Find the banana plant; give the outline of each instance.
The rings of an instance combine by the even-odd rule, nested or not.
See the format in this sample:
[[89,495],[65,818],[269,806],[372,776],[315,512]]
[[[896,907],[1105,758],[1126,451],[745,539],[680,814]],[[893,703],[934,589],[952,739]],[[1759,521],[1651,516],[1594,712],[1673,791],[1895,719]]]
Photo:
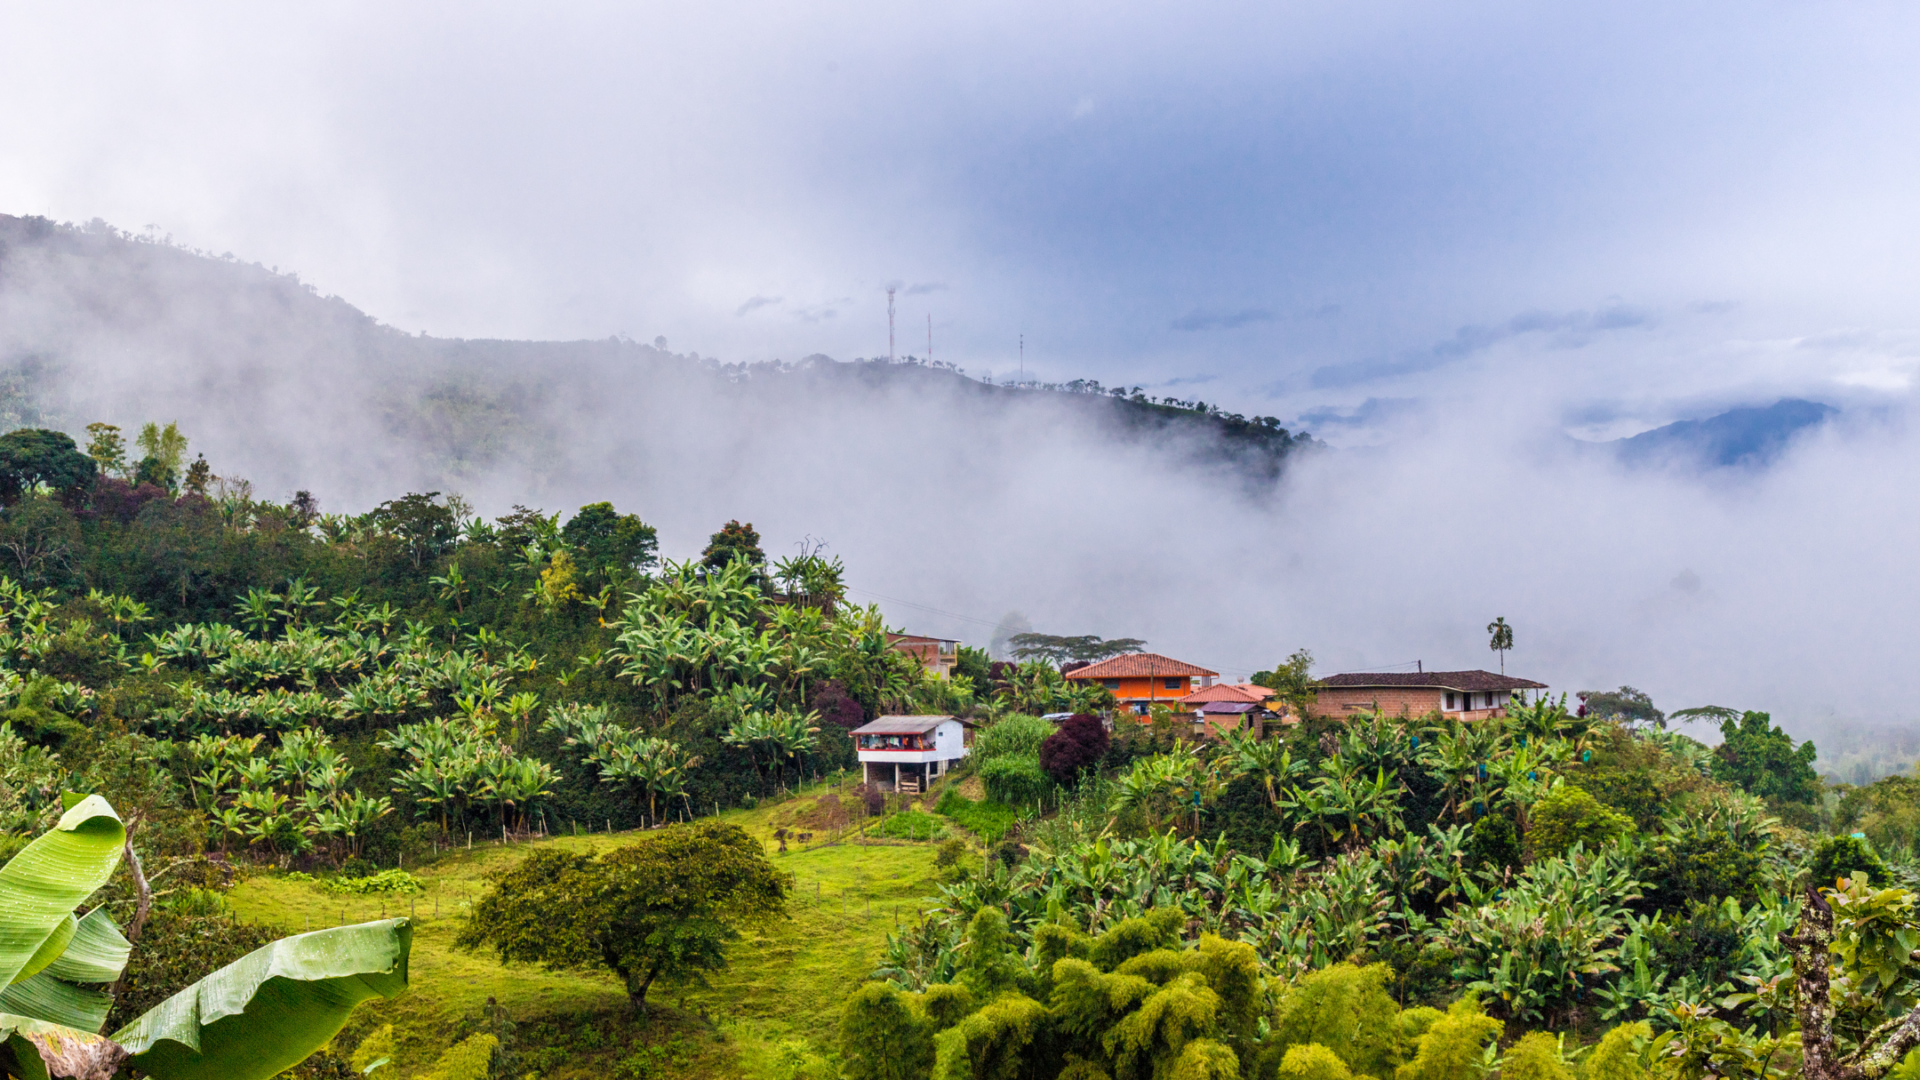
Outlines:
[[0,1069],[22,1080],[47,1080],[52,1076],[108,1080],[131,1068],[157,1080],[266,1080],[305,1059],[336,1035],[357,1003],[405,990],[411,939],[409,919],[395,919],[319,931],[276,941],[191,985],[108,1037],[97,1034],[112,1004],[110,994],[89,987],[118,980],[132,949],[103,907],[76,918],[73,910],[107,883],[122,857],[126,829],[110,805],[97,795],[69,795],[58,823],[0,868],[0,1022]]

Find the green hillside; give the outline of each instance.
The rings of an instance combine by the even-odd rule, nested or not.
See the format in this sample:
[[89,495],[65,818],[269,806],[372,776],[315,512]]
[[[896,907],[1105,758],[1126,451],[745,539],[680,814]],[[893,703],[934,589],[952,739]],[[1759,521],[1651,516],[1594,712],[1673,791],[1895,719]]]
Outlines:
[[376,896],[342,895],[313,880],[295,880],[274,871],[250,877],[226,894],[237,916],[292,932],[401,914],[415,918],[411,990],[405,997],[364,1007],[335,1043],[344,1056],[380,1024],[394,1025],[397,1069],[407,1073],[428,1068],[456,1041],[488,1017],[490,998],[515,1027],[514,1051],[529,1070],[553,1078],[631,1075],[656,1070],[683,1076],[791,1077],[795,1061],[816,1063],[838,1053],[832,1036],[843,997],[879,966],[889,933],[902,921],[917,921],[935,895],[932,845],[880,839],[778,853],[769,822],[786,803],[754,811],[729,811],[720,817],[764,838],[777,868],[793,876],[795,895],[788,917],[754,927],[734,949],[730,969],[663,1003],[649,1025],[627,1023],[624,995],[609,976],[502,965],[488,955],[454,949],[453,940],[466,909],[485,892],[487,875],[541,846],[599,852],[643,838],[634,832],[530,840],[509,845],[487,840],[410,869],[420,891]]
[[[460,500],[415,492],[354,515],[323,514],[303,492],[279,504],[220,480],[171,425],[124,433],[97,424],[84,449],[50,429],[0,435],[0,832],[13,853],[62,814],[64,790],[107,798],[131,836],[114,877],[87,902],[137,938],[122,978],[91,993],[111,1030],[279,935],[399,915],[412,919],[411,992],[359,1006],[336,1041],[294,1074],[388,1078],[743,1076],[773,1080],[1227,1080],[1888,1075],[1920,1037],[1920,793],[1907,775],[1856,786],[1821,779],[1817,751],[1756,711],[1709,707],[1674,714],[1720,728],[1715,748],[1682,734],[1638,691],[1526,700],[1478,713],[1322,712],[1305,650],[1257,677],[1274,694],[1260,722],[1208,728],[1158,705],[1142,716],[1046,662],[1000,663],[961,647],[941,673],[893,643],[879,611],[846,603],[843,565],[817,551],[769,560],[751,523],[720,522],[698,560],[661,562],[654,528],[609,503],[480,519]],[[854,783],[854,728],[885,714],[965,717],[973,736],[964,764],[920,795]],[[1026,643],[1096,652],[1139,645],[1035,634]]]

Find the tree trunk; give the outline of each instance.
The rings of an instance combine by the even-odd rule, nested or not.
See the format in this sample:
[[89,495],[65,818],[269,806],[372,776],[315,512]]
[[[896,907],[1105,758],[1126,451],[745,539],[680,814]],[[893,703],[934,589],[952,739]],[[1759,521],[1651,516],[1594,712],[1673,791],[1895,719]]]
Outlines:
[[131,943],[137,943],[152,910],[152,893],[140,859],[132,844],[132,836],[130,832],[125,841],[124,850],[128,867],[136,888],[136,907],[134,916],[123,936]]
[[1801,1026],[1802,1074],[1808,1080],[1842,1080],[1859,1074],[1843,1067],[1837,1059],[1829,1007],[1830,997],[1829,952],[1833,937],[1833,915],[1831,907],[1819,894],[1817,886],[1808,885],[1801,917],[1793,933],[1781,935],[1782,944],[1788,948],[1796,978],[1795,992],[1798,1017]]

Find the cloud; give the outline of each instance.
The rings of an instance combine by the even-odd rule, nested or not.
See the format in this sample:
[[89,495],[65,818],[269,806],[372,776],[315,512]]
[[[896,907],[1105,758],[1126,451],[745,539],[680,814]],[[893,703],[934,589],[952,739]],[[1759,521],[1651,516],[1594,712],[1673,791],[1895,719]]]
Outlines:
[[1311,374],[1311,385],[1318,389],[1335,389],[1383,379],[1428,372],[1525,335],[1543,335],[1546,346],[1557,349],[1583,348],[1605,333],[1653,326],[1657,320],[1646,310],[1623,305],[1610,305],[1595,311],[1554,312],[1534,311],[1521,313],[1497,325],[1462,325],[1453,334],[1425,350],[1386,357],[1321,366]]
[[1359,405],[1350,409],[1323,407],[1309,410],[1299,415],[1298,426],[1320,430],[1329,427],[1370,427],[1418,409],[1422,403],[1414,399],[1396,398],[1368,398]]
[[916,283],[909,286],[904,290],[904,295],[909,296],[925,295],[946,290],[949,286],[943,282],[933,282],[929,283]]
[[1173,330],[1193,332],[1217,329],[1235,329],[1249,324],[1274,321],[1274,314],[1264,307],[1249,307],[1229,312],[1196,309],[1170,323]]
[[[0,369],[49,356],[35,401],[70,431],[96,418],[130,428],[146,417],[176,418],[220,474],[249,476],[264,495],[314,490],[329,511],[358,512],[405,491],[459,490],[492,515],[519,503],[561,512],[606,499],[659,527],[664,555],[690,557],[722,521],[753,521],[771,553],[809,535],[828,538],[863,596],[879,595],[890,625],[981,643],[1000,616],[1017,608],[1048,632],[1144,637],[1155,650],[1241,678],[1306,645],[1325,671],[1366,670],[1415,658],[1446,669],[1486,666],[1485,623],[1500,614],[1517,628],[1508,670],[1566,691],[1632,683],[1669,709],[1707,702],[1766,709],[1804,731],[1829,715],[1911,717],[1920,677],[1904,657],[1920,634],[1920,566],[1910,555],[1920,524],[1920,430],[1909,411],[1811,430],[1737,483],[1684,470],[1626,470],[1608,454],[1576,453],[1559,432],[1561,384],[1474,371],[1419,402],[1378,397],[1302,417],[1337,432],[1371,430],[1371,444],[1302,455],[1275,486],[1194,459],[1180,433],[1129,434],[1106,425],[1085,397],[989,390],[922,367],[838,369],[817,358],[801,373],[730,375],[628,341],[457,341],[400,334],[270,273],[128,243],[124,262],[94,267],[83,245],[63,254],[13,243],[0,287]],[[1114,506],[1187,507],[1191,520],[1169,529],[1063,528],[1061,522],[1113,522]],[[1219,604],[1152,598],[1152,585],[1169,581],[1187,597],[1227,597],[1258,620],[1221,619]]]
[[1198,374],[1196,375],[1179,376],[1164,381],[1155,385],[1162,387],[1169,388],[1186,385],[1199,385],[1217,381],[1219,376],[1212,374]]
[[783,297],[770,297],[755,295],[740,305],[735,312],[736,317],[742,317],[755,310],[760,308],[779,304],[783,301]]
[[853,303],[852,298],[843,298],[797,309],[792,313],[796,319],[804,322],[816,324],[837,318],[839,307]]

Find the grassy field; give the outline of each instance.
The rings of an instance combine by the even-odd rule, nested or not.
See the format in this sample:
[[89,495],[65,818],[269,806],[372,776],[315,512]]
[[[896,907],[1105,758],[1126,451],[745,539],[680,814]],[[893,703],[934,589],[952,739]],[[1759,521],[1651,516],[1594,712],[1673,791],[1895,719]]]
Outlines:
[[515,1076],[576,1077],[728,1076],[786,1080],[825,1074],[840,1002],[878,965],[889,930],[917,916],[934,895],[934,842],[862,840],[856,830],[822,831],[782,853],[775,833],[813,804],[803,797],[722,816],[765,841],[774,864],[794,876],[794,894],[786,919],[750,929],[732,948],[730,969],[714,976],[707,988],[656,988],[645,1024],[629,1022],[624,996],[610,975],[501,966],[490,954],[466,953],[452,947],[466,910],[485,893],[487,873],[517,861],[538,843],[595,852],[639,839],[641,833],[563,837],[504,847],[497,842],[454,852],[424,867],[409,867],[426,889],[412,897],[340,896],[318,883],[265,874],[240,883],[227,897],[237,915],[294,932],[406,913],[416,919],[408,994],[363,1007],[335,1043],[342,1056],[379,1025],[394,1024],[396,1074],[387,1080],[424,1074],[450,1044],[488,1023],[490,999],[514,1026]]

